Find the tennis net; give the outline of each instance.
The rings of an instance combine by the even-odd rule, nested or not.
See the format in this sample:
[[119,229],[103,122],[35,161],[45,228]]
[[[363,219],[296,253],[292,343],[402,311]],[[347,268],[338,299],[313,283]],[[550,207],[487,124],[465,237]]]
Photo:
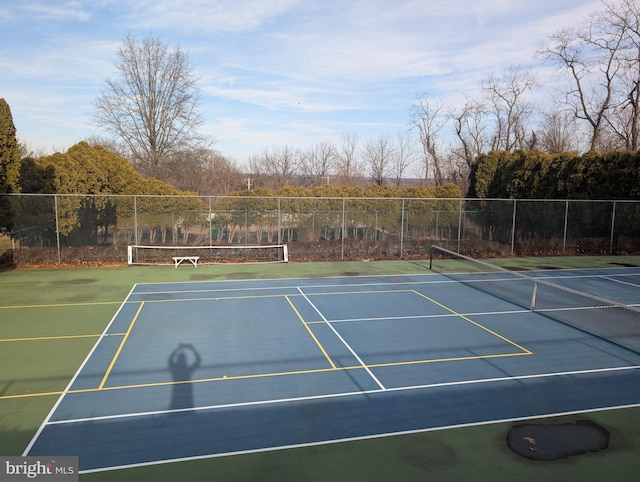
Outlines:
[[454,266],[456,273],[442,273],[447,277],[521,307],[538,313],[640,354],[640,310],[620,303],[559,285],[545,280],[532,277],[520,272],[513,271],[433,245],[430,250],[430,269],[434,270],[434,262],[440,259],[455,260]]
[[154,246],[132,245],[128,246],[128,265],[174,265],[174,257],[199,257],[199,264],[244,263],[288,263],[288,254],[287,245],[281,245],[261,245],[247,246],[243,245],[201,246]]

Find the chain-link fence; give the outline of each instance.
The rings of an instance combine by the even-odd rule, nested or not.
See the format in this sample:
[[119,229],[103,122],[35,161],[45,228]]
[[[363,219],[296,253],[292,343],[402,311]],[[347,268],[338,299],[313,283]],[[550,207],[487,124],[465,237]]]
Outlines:
[[89,265],[126,263],[127,245],[188,246],[288,244],[290,260],[412,259],[428,257],[429,245],[436,243],[462,253],[475,255],[623,254],[640,253],[640,201],[524,200],[376,198],[205,197],[10,194],[0,196],[0,221],[8,234],[0,236],[1,261],[5,265]]

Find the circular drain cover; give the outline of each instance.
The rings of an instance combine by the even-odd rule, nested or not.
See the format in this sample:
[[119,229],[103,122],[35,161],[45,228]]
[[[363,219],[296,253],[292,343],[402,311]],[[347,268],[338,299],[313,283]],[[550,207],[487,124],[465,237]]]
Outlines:
[[515,452],[528,459],[550,461],[569,457],[589,452],[595,452],[608,448],[610,433],[595,423],[588,421],[580,421],[574,424],[549,425],[541,424],[529,424],[514,426],[507,434],[507,445]]

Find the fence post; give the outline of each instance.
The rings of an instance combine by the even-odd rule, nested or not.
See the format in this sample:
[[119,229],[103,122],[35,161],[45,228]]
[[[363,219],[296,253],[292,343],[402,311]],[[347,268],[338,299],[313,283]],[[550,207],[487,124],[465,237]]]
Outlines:
[[403,259],[403,252],[404,234],[405,212],[405,200],[403,197],[402,201],[401,214],[401,219],[400,240],[400,259]]
[[60,240],[59,223],[58,200],[58,195],[54,193],[54,203],[55,215],[56,235],[57,247],[58,261],[58,265],[61,265],[61,251]]
[[513,207],[512,224],[511,245],[511,255],[514,255],[515,245],[516,222],[516,209],[517,199],[513,199]]
[[613,251],[614,235],[615,225],[616,205],[616,201],[613,201],[612,219],[611,223],[610,244],[610,249],[609,251],[611,255]]
[[342,197],[342,218],[341,239],[341,260],[344,260],[344,242],[345,238],[346,220],[346,214],[345,216],[346,210],[346,198]]
[[134,207],[133,219],[134,223],[134,243],[135,245],[139,244],[138,230],[137,213],[137,196],[133,195]]
[[212,197],[208,195],[208,203],[209,211],[208,215],[209,223],[209,247],[211,247],[213,243],[212,234]]
[[459,217],[457,243],[457,252],[460,253],[461,243],[462,218],[463,207],[463,203],[464,199],[461,198],[459,204]]
[[565,214],[564,223],[563,244],[563,253],[565,252],[566,248],[567,231],[568,221],[568,216],[569,202],[568,198],[565,202]]
[[277,214],[278,234],[278,240],[277,244],[282,244],[282,236],[281,209],[281,199],[282,198],[278,197],[277,202]]
[[246,245],[250,244],[249,241],[248,221],[248,214],[247,207],[245,204],[244,223],[245,232],[244,241]]

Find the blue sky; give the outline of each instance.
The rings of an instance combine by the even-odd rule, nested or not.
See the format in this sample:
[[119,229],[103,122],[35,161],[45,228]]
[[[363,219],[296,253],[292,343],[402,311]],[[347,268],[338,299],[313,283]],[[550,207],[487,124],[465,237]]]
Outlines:
[[[106,78],[114,78],[116,53],[127,31],[139,37],[149,33],[188,52],[198,77],[205,123],[202,132],[216,138],[215,149],[244,165],[249,156],[273,147],[307,148],[317,141],[339,141],[343,133],[356,133],[362,143],[383,134],[394,136],[409,129],[410,109],[419,93],[453,106],[462,102],[465,94],[479,96],[481,79],[515,64],[532,70],[545,87],[552,83],[552,69],[535,58],[535,51],[547,37],[562,28],[581,25],[590,13],[601,8],[599,0],[149,0],[2,0],[0,7],[0,93],[10,105],[19,140],[38,151],[64,150],[89,136],[102,133],[89,123],[93,106]],[[545,103],[550,89],[539,89],[533,94],[537,103]]]

